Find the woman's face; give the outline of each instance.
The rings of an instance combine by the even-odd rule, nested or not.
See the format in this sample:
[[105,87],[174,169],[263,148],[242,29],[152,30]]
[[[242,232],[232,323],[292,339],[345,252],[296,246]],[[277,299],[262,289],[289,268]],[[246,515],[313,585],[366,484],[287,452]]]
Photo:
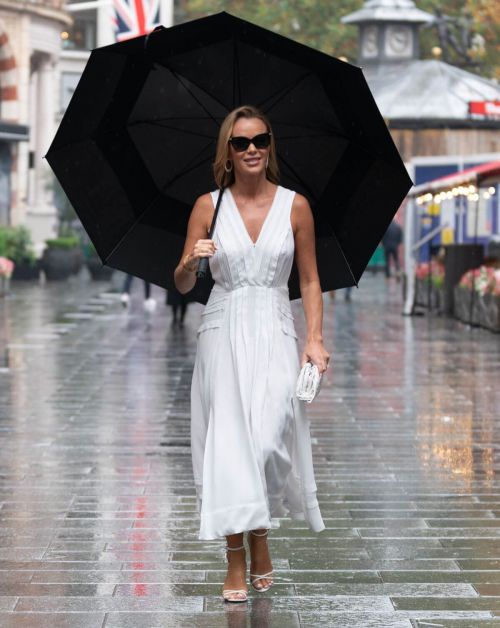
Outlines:
[[[233,163],[233,167],[236,175],[248,176],[249,175],[256,176],[265,172],[270,148],[258,149],[251,143],[246,151],[238,152],[229,144],[229,157]],[[267,128],[264,122],[257,118],[239,118],[234,125],[232,133],[233,138],[242,136],[250,139],[262,133],[267,133]]]

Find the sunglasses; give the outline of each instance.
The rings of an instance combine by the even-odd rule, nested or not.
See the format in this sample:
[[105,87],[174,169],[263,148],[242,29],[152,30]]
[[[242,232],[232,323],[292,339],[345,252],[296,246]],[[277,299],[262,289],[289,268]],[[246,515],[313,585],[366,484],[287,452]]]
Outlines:
[[243,152],[247,150],[252,143],[256,149],[264,149],[269,147],[271,139],[271,132],[268,132],[257,135],[252,138],[248,138],[243,136],[231,137],[229,138],[229,142],[232,146],[236,152]]

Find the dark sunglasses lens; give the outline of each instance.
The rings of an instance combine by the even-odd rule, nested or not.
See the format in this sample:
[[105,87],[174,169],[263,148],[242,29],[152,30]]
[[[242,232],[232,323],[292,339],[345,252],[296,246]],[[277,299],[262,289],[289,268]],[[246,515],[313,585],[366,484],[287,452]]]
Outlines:
[[234,149],[239,152],[243,152],[243,151],[247,150],[250,144],[250,140],[248,138],[242,137],[233,137],[230,141]]
[[258,135],[251,139],[244,137],[233,137],[230,139],[230,143],[237,152],[241,152],[246,151],[249,147],[251,143],[258,149],[262,149],[267,148],[270,144],[270,133],[264,133]]
[[269,133],[265,133],[255,136],[252,141],[252,142],[257,149],[261,149],[266,148],[270,145],[270,137]]

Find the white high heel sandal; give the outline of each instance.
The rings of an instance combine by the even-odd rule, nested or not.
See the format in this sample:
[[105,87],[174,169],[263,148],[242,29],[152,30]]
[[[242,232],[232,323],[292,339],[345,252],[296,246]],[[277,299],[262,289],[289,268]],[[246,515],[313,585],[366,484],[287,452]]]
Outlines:
[[[224,601],[235,603],[246,602],[248,599],[248,592],[244,589],[223,589],[222,594]],[[226,551],[237,551],[245,548],[243,544],[242,546],[234,548],[226,546]],[[241,597],[230,597],[237,594],[241,594]]]
[[[271,571],[266,574],[261,575],[255,574],[250,574],[251,584],[254,589],[259,592],[264,592],[268,591],[271,587],[273,583],[272,574],[273,576],[273,571]],[[264,579],[271,580],[270,584],[264,587],[256,587],[255,584],[258,581]],[[264,537],[268,535],[269,529],[263,533],[259,534],[253,531],[250,531],[250,535],[251,534],[258,537]]]

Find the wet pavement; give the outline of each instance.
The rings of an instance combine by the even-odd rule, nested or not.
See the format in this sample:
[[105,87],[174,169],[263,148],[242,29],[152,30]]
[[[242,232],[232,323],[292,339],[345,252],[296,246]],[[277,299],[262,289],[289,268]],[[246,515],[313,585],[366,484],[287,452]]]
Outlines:
[[[438,317],[403,318],[400,285],[367,274],[350,303],[339,292],[333,301],[325,294],[325,339],[334,363],[310,412],[319,500],[327,529],[317,536],[298,523],[282,520],[270,539],[277,584],[267,594],[251,594],[248,604],[224,606],[219,594],[225,571],[223,542],[199,542],[189,447],[189,391],[200,305],[191,306],[184,329],[173,328],[159,289],[157,312],[145,315],[138,284],[129,310],[124,310],[109,285],[75,279],[66,284],[14,285],[11,296],[0,301],[0,627],[194,627],[263,628],[328,627],[351,628],[500,627],[500,337],[485,330],[470,330],[458,322]],[[293,305],[300,335],[305,331],[299,303]]]

